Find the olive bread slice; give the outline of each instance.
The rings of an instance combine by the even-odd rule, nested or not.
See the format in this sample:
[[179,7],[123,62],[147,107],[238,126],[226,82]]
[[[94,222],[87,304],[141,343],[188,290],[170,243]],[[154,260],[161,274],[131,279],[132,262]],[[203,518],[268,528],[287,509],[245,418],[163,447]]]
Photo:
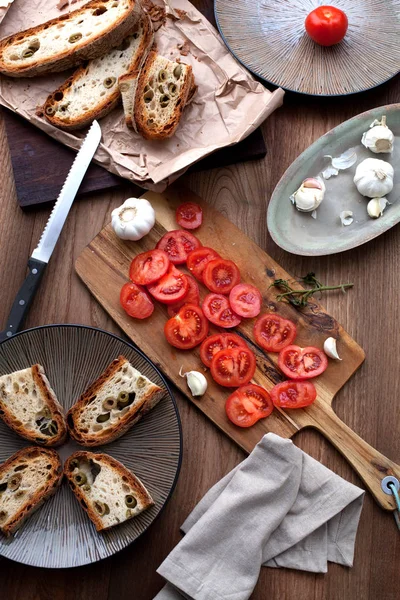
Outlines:
[[0,467],[0,531],[7,536],[13,534],[31,514],[35,511],[50,497],[56,492],[61,481],[63,473],[59,456],[54,450],[36,447],[27,447],[15,453],[4,463]]
[[63,443],[67,435],[67,430],[62,407],[59,403],[41,365],[37,364],[29,368],[14,372],[0,377],[0,418],[21,437],[44,446],[57,446]]
[[153,499],[141,481],[121,463],[107,454],[97,454],[84,451],[74,453],[69,457],[64,466],[64,472],[68,482],[81,505],[95,525],[97,531],[102,531],[131,519],[155,504]]
[[174,134],[179,124],[182,112],[187,102],[194,83],[191,66],[183,63],[177,63],[157,54],[156,50],[152,48],[141,71],[136,91],[134,107],[134,120],[138,131],[145,139],[162,139],[170,137]]
[[90,61],[87,65],[81,67],[55,91],[47,99],[42,110],[45,117],[52,125],[67,130],[75,130],[85,127],[95,119],[101,118],[110,112],[120,101],[121,95],[117,80],[124,74],[139,69],[151,47],[154,35],[149,17],[143,13],[142,17],[137,23],[134,29],[129,36],[125,38],[120,46],[111,50],[103,56]]
[[46,73],[63,71],[85,61],[104,55],[113,47],[118,45],[130,32],[142,13],[142,9],[138,0],[92,0],[78,9],[42,24],[7,37],[0,42],[0,72],[6,75],[16,77],[31,77]]
[[132,366],[125,357],[121,356],[110,364],[100,376],[82,395],[76,403],[67,413],[67,423],[70,434],[79,443],[86,446],[96,446],[109,443],[123,435],[127,431],[156,405],[165,394],[165,390],[153,383]]

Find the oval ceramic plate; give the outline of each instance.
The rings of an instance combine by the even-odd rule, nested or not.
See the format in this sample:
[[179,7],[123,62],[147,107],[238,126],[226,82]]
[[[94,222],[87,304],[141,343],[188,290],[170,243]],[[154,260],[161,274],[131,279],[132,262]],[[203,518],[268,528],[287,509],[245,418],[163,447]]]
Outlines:
[[[226,44],[237,59],[256,75],[268,82],[288,90],[313,95],[343,95],[360,92],[383,83],[400,71],[400,0],[330,0],[326,2],[315,0],[215,0],[215,12],[218,28]],[[343,42],[328,48],[319,46],[312,41],[305,32],[304,24],[307,14],[321,4],[335,5],[348,15],[349,27]]]
[[[169,498],[175,486],[179,472],[182,452],[180,419],[174,399],[165,380],[152,363],[138,350],[118,337],[101,330],[79,326],[57,325],[37,328],[25,331],[0,344],[0,375],[28,367],[36,363],[42,364],[60,402],[68,410],[79,396],[101,373],[112,360],[122,354],[143,374],[166,390],[166,394],[156,407],[121,438],[103,447],[95,448],[90,451],[106,452],[121,462],[141,479],[155,501],[155,505],[134,518],[103,533],[97,533],[94,526],[81,507],[65,481],[55,495],[24,523],[15,536],[7,539],[0,534],[0,555],[24,564],[48,568],[63,568],[80,566],[106,558],[121,550],[137,539],[153,522]],[[0,420],[0,463],[29,443],[18,436]],[[81,447],[70,439],[57,449],[63,461]]]
[[[400,104],[394,104],[365,112],[341,124],[320,138],[299,156],[286,171],[273,192],[268,208],[267,223],[269,231],[274,241],[285,250],[295,254],[309,256],[334,254],[353,248],[367,242],[388,230],[400,221]],[[390,204],[379,219],[371,219],[367,213],[368,199],[359,194],[353,182],[356,166],[366,158],[378,158],[391,163],[395,171],[393,191],[386,196]],[[352,167],[325,181],[326,189],[324,200],[317,211],[316,219],[311,218],[311,213],[301,213],[294,207],[289,198],[299,187],[304,179],[316,176],[331,163],[324,155],[337,156],[352,147],[357,151],[357,161]],[[392,154],[375,154],[363,147],[360,142],[363,132],[367,131],[374,119],[381,119],[382,115],[387,115],[387,124],[395,135],[394,150]],[[353,212],[353,223],[348,226],[342,226],[339,214],[346,209]]]

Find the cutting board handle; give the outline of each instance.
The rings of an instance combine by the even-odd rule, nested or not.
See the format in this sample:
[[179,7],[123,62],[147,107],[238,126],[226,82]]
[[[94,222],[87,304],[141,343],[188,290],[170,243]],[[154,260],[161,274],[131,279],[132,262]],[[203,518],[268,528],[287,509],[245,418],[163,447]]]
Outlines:
[[381,487],[381,482],[383,478],[390,475],[396,477],[400,480],[400,466],[391,461],[368,444],[355,433],[344,423],[339,419],[332,409],[328,410],[324,409],[324,424],[322,429],[316,422],[313,426],[328,439],[353,467],[373,496],[376,501],[383,509],[392,511],[396,509],[394,497],[385,493]]

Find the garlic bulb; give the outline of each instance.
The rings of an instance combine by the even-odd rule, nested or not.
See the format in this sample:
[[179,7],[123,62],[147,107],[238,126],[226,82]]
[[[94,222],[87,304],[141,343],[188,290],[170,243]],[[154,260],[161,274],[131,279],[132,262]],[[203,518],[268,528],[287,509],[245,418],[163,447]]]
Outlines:
[[331,358],[338,360],[342,360],[339,356],[337,352],[336,343],[336,339],[332,337],[330,337],[325,340],[323,347],[325,354]]
[[145,199],[129,198],[118,208],[112,210],[112,226],[117,236],[124,240],[138,241],[144,237],[153,227],[155,223],[155,212],[149,201]]
[[372,218],[378,218],[382,216],[383,212],[387,205],[388,204],[389,204],[386,198],[372,198],[368,203],[367,207],[367,211],[368,215]]
[[381,121],[375,120],[372,123],[369,130],[363,134],[361,141],[364,146],[375,153],[388,153],[393,151],[394,139],[394,134],[388,127],[386,124],[386,116],[382,116]]
[[290,199],[297,209],[302,212],[311,212],[317,209],[323,200],[325,192],[325,185],[322,180],[314,178],[307,178],[302,183],[299,189],[290,196]]
[[207,385],[208,385],[206,377],[201,373],[197,371],[190,371],[182,374],[182,366],[178,374],[182,377],[186,377],[187,384],[191,392],[193,397],[200,396],[204,395],[207,389]]
[[379,198],[384,196],[390,192],[393,188],[393,183],[394,171],[392,165],[382,160],[373,158],[367,158],[358,165],[353,180],[360,194],[372,198]]

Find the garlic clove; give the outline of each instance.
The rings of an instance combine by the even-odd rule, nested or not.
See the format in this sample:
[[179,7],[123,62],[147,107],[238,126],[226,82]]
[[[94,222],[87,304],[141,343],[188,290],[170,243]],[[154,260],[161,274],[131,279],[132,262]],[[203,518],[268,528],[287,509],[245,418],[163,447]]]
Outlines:
[[351,225],[354,219],[353,218],[353,212],[351,211],[342,211],[340,214],[340,218],[342,225],[343,226],[347,226]]
[[393,133],[386,124],[386,116],[384,115],[381,120],[374,120],[368,131],[363,134],[361,141],[364,146],[375,153],[389,153],[393,151],[394,141],[394,135]]
[[324,198],[325,190],[325,185],[322,179],[318,178],[307,178],[302,183],[300,187],[290,197],[290,199],[297,209],[302,212],[313,212],[318,208]]
[[182,366],[178,374],[182,377],[186,377],[187,384],[190,390],[193,397],[200,396],[204,395],[207,389],[208,384],[205,376],[201,373],[197,371],[190,371],[182,374]]
[[383,215],[384,210],[389,203],[386,198],[383,197],[379,198],[374,198],[369,201],[367,207],[367,211],[368,215],[372,218],[378,218]]
[[329,357],[333,359],[341,361],[342,360],[339,356],[337,350],[336,343],[336,339],[332,337],[330,337],[325,340],[323,347],[325,354]]

